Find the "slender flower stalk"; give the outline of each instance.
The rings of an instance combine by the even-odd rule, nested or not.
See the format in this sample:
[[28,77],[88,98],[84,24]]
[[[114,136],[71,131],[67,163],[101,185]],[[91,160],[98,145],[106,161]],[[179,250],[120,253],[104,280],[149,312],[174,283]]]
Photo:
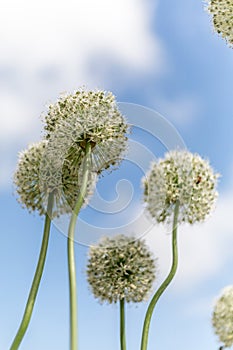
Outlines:
[[51,193],[49,196],[48,201],[47,212],[45,218],[44,232],[43,237],[39,258],[37,265],[36,271],[34,277],[30,291],[22,320],[17,333],[11,346],[9,350],[17,350],[21,343],[29,324],[33,310],[36,298],[38,292],[41,279],[45,263],[48,245],[49,239],[50,229],[51,223],[52,211],[54,199],[54,195]]
[[125,300],[124,298],[120,300],[120,336],[121,350],[126,350],[126,342],[125,325]]
[[87,191],[89,170],[90,170],[90,164],[91,144],[87,141],[85,151],[85,156],[83,168],[83,174],[82,183],[77,201],[72,214],[69,226],[67,245],[68,259],[69,284],[70,304],[70,346],[71,350],[77,350],[78,346],[77,331],[77,293],[76,278],[76,274],[75,253],[74,244],[75,236],[74,238],[76,224],[78,215],[83,204],[85,196]]
[[141,342],[141,350],[145,350],[147,349],[150,324],[153,312],[156,305],[161,296],[171,282],[174,277],[177,270],[178,262],[178,258],[177,235],[178,216],[179,212],[179,201],[177,201],[175,205],[174,214],[173,224],[172,235],[172,260],[173,258],[172,265],[170,271],[168,275],[164,281],[158,289],[154,295],[148,307],[145,318],[144,323]]
[[73,94],[62,97],[54,105],[50,105],[48,114],[45,118],[45,139],[39,143],[31,145],[29,149],[20,154],[18,168],[15,174],[15,182],[19,199],[23,206],[32,211],[36,211],[41,215],[46,215],[44,236],[38,265],[23,319],[11,349],[17,349],[25,333],[28,326],[42,275],[47,249],[51,219],[71,212],[71,218],[68,233],[68,241],[67,245],[68,253],[69,280],[70,292],[70,318],[71,350],[77,350],[77,303],[74,239],[77,217],[82,206],[87,203],[87,197],[93,190],[97,176],[106,169],[111,169],[121,162],[126,146],[128,126],[118,108],[114,96],[103,91],[91,91],[79,90]]
[[128,126],[123,116],[118,109],[115,98],[110,92],[98,91],[88,91],[81,89],[72,94],[68,94],[59,98],[55,103],[50,105],[47,115],[45,117],[45,136],[48,142],[47,157],[52,165],[52,171],[47,167],[43,173],[54,173],[53,168],[55,167],[62,175],[64,172],[64,165],[68,167],[67,175],[74,174],[78,174],[78,182],[79,186],[77,195],[71,196],[70,186],[65,187],[72,213],[68,233],[68,257],[69,279],[70,301],[70,338],[71,350],[76,350],[78,346],[77,331],[77,297],[76,276],[74,242],[74,235],[77,218],[80,210],[86,200],[85,195],[89,193],[92,186],[94,174],[95,178],[105,170],[112,170],[121,162],[126,148]]
[[145,318],[142,335],[141,346],[141,350],[147,350],[149,330],[152,315],[155,307],[159,299],[174,277],[178,266],[177,231],[178,224],[185,222],[191,224],[204,221],[213,209],[217,197],[217,193],[216,189],[218,174],[214,173],[208,162],[196,154],[193,154],[185,150],[180,151],[171,151],[166,154],[164,158],[152,163],[151,168],[147,175],[143,180],[144,188],[144,198],[148,212],[158,223],[170,223],[173,217],[172,230],[172,264],[171,269],[167,277],[157,291],[149,304]]
[[15,174],[14,179],[19,202],[30,211],[37,211],[41,216],[45,216],[44,232],[39,260],[30,292],[21,324],[12,345],[11,350],[18,349],[28,327],[30,321],[39,287],[45,263],[48,245],[51,220],[55,217],[67,212],[71,212],[73,208],[73,203],[76,202],[79,191],[79,180],[80,174],[73,171],[73,165],[66,161],[61,172],[57,171],[57,164],[51,161],[47,155],[48,143],[46,140],[30,145],[29,148],[20,154],[18,165]]

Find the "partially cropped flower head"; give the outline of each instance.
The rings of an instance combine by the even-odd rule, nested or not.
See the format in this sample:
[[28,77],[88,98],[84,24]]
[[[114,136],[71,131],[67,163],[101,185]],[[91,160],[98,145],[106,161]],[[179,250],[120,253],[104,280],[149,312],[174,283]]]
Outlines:
[[212,323],[215,333],[219,338],[219,340],[223,343],[225,347],[231,347],[233,344],[233,286],[229,286],[224,288],[220,296],[217,300],[215,304],[212,316]]
[[97,246],[91,246],[89,254],[89,259],[87,267],[87,278],[94,296],[101,302],[115,303],[120,300],[124,299],[128,302],[140,302],[146,299],[152,287],[155,278],[156,266],[156,261],[150,251],[142,240],[137,240],[133,241],[131,237],[119,235],[113,238],[103,238]]
[[[83,160],[79,159],[79,172],[74,171],[74,167],[69,164],[69,159],[65,160],[62,167],[58,168],[56,163],[51,164],[46,156],[48,144],[46,140],[33,144],[26,150],[20,154],[17,168],[14,177],[14,181],[16,186],[16,190],[19,196],[19,202],[25,207],[31,211],[37,211],[41,215],[45,215],[49,193],[53,193],[55,198],[55,207],[53,212],[53,216],[58,216],[62,214],[71,212],[76,202],[81,184],[82,176],[82,164]],[[91,172],[89,176],[88,195],[90,194],[95,183],[95,176]]]
[[216,32],[222,36],[232,47],[233,43],[233,0],[210,0],[208,5],[208,9],[211,14],[212,14],[213,18],[213,24]]
[[143,180],[144,190],[144,199],[147,209],[152,217],[158,222],[170,222],[172,218],[174,206],[178,200],[180,205],[178,221],[191,223],[202,221],[211,213],[217,197],[217,193],[216,189],[218,174],[215,173],[207,161],[203,159],[197,154],[193,154],[184,150],[179,151],[171,151],[166,154],[164,159],[159,159],[158,161],[151,164],[151,169]]
[[92,148],[91,159],[92,170],[98,173],[113,166],[118,165],[122,158],[123,153],[126,149],[126,145],[128,126],[123,116],[118,109],[115,98],[110,92],[98,91],[79,90],[74,93],[62,97],[54,104],[49,106],[49,111],[45,119],[46,138],[49,139],[51,152],[51,156],[54,149],[58,150],[58,153],[65,157],[69,154],[71,158],[77,156],[82,156],[84,152],[87,142],[89,142]]

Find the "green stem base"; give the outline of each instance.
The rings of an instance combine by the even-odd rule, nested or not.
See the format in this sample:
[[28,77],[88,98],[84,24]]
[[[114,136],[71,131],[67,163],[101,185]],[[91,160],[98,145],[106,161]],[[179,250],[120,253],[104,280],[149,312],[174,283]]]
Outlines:
[[177,270],[178,262],[177,236],[177,226],[178,222],[179,206],[179,202],[177,201],[175,205],[174,214],[173,224],[172,237],[172,265],[170,271],[168,275],[164,281],[154,295],[148,307],[144,322],[141,344],[141,350],[147,350],[148,343],[149,329],[152,316],[155,307],[159,299],[174,277]]
[[77,312],[77,296],[76,275],[75,252],[74,244],[75,236],[75,229],[78,215],[83,204],[84,200],[87,190],[90,162],[91,146],[90,142],[86,143],[83,174],[83,178],[82,183],[75,207],[72,214],[69,226],[68,233],[67,247],[68,263],[69,285],[70,314],[70,350],[77,350],[78,346],[78,340],[77,331],[78,327]]
[[39,257],[36,270],[30,291],[27,302],[22,320],[17,333],[11,346],[9,350],[17,350],[19,347],[29,325],[39,287],[45,263],[47,252],[51,223],[51,217],[54,199],[53,194],[50,194],[48,200],[47,213],[45,219],[44,231],[43,236],[41,248]]

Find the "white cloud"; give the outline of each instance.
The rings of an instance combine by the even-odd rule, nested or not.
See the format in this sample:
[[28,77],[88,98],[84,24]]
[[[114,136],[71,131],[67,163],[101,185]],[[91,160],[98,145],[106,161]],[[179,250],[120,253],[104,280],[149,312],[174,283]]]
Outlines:
[[[179,249],[179,261],[178,272],[173,282],[173,290],[179,292],[198,285],[207,279],[216,275],[222,271],[227,264],[232,264],[233,228],[232,218],[233,206],[233,188],[228,193],[222,194],[218,200],[217,207],[212,217],[202,224],[180,226],[178,231]],[[170,269],[171,259],[171,234],[164,235],[163,228],[155,226],[146,237],[147,240],[157,256],[159,256],[160,274],[161,281]]]
[[39,6],[31,6],[30,1],[24,1],[22,6],[8,7],[1,8],[0,21],[2,29],[0,38],[2,47],[1,61],[15,64],[16,60],[21,66],[26,64],[26,68],[29,72],[44,67],[54,66],[76,76],[80,76],[82,81],[88,74],[88,65],[91,60],[95,60],[95,55],[102,55],[122,66],[133,71],[149,71],[153,65],[153,70],[161,68],[162,63],[161,54],[161,44],[150,27],[150,10],[146,3],[141,0],[121,0],[112,2],[107,0],[81,0],[75,1],[69,0],[59,5],[53,0],[49,2],[42,1]]
[[0,189],[1,189],[12,184],[12,175],[16,166],[16,162],[18,151],[22,148],[26,148],[27,144],[38,141],[40,134],[41,123],[36,113],[36,109],[33,109],[32,104],[28,103],[26,99],[8,91],[2,91],[0,94],[1,117],[0,140],[0,163],[1,167],[0,178]]
[[[10,143],[14,142],[14,139],[21,137],[23,138],[27,135],[32,133],[32,129],[34,129],[39,126],[39,119],[35,117],[31,104],[24,100],[21,96],[21,99],[17,94],[15,95],[9,92],[3,91],[0,95],[1,117],[0,142],[1,145],[6,142],[6,143]],[[35,120],[38,121],[35,126]]]
[[0,188],[8,184],[19,145],[25,147],[28,142],[37,141],[41,127],[39,117],[45,108],[45,104],[55,99],[60,92],[73,90],[84,84],[90,87],[104,88],[114,85],[114,74],[118,83],[119,70],[124,80],[124,88],[138,76],[152,72],[161,72],[164,63],[164,55],[160,41],[152,29],[150,1],[136,0],[121,0],[117,1],[99,0],[70,0],[58,3],[53,0],[47,1],[43,0],[35,5],[28,0],[24,0],[19,4],[14,0],[1,7],[0,18],[0,31],[1,53],[0,59],[1,119],[0,137],[1,159],[4,168],[1,172]]

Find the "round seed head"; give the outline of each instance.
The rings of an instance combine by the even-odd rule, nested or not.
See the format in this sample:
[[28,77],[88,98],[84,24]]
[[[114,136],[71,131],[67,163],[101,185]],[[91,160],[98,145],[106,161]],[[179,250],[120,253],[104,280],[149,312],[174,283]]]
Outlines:
[[225,347],[231,347],[233,344],[233,286],[229,286],[224,288],[220,296],[215,303],[213,312],[212,317],[212,325],[214,329],[215,334],[219,337],[219,340],[223,343]]
[[[61,168],[57,169],[57,163],[51,163],[50,158],[46,157],[48,142],[44,140],[35,144],[30,145],[29,148],[21,153],[19,159],[16,171],[14,177],[19,202],[30,211],[35,211],[37,210],[40,215],[45,215],[47,206],[48,197],[50,193],[53,193],[55,198],[55,205],[53,213],[53,217],[58,216],[62,214],[71,212],[76,202],[80,189],[82,178],[82,165],[83,159],[79,159],[78,171],[74,171],[74,166],[69,161],[69,159],[64,160]],[[90,196],[95,183],[95,174],[90,173],[89,178],[89,183],[87,192]]]
[[222,36],[228,43],[232,48],[233,42],[233,0],[210,0],[208,4],[208,10],[212,16],[213,25],[216,32]]
[[50,144],[51,154],[56,150],[56,154],[59,154],[66,158],[68,153],[73,158],[75,153],[82,155],[88,141],[91,145],[92,149],[91,156],[91,162],[92,170],[99,174],[105,169],[117,166],[122,159],[123,154],[126,149],[126,143],[127,139],[126,134],[128,130],[128,126],[124,118],[118,109],[114,96],[110,92],[78,90],[74,94],[70,94],[62,97],[54,104],[49,106],[49,111],[45,119],[46,138],[49,139]]
[[164,159],[159,159],[158,161],[151,164],[151,169],[143,180],[144,190],[144,200],[148,211],[152,217],[158,222],[170,222],[173,216],[174,206],[178,200],[180,204],[179,215],[178,222],[187,222],[192,224],[197,221],[203,221],[211,212],[214,206],[217,197],[217,193],[216,189],[218,174],[215,174],[209,163],[198,155],[185,151],[171,151],[166,154]]
[[120,300],[124,299],[128,302],[140,302],[146,299],[152,287],[155,278],[156,266],[156,262],[152,254],[147,247],[144,241],[140,240],[132,241],[132,237],[128,237],[123,235],[120,235],[113,238],[103,238],[97,246],[91,246],[89,253],[89,258],[87,268],[87,278],[93,294],[101,302],[115,303]]

